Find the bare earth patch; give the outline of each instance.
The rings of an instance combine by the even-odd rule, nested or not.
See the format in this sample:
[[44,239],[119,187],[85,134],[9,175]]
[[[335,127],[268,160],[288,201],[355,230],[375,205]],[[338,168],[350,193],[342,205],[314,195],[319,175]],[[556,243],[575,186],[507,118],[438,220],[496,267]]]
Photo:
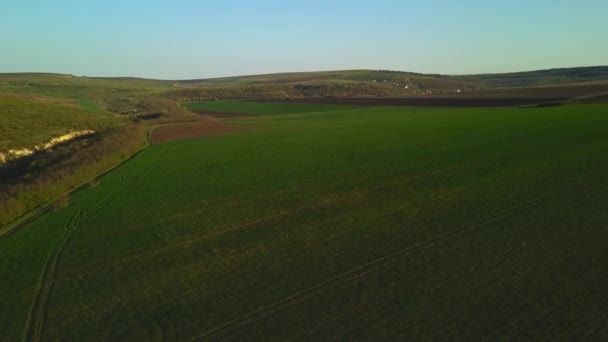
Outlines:
[[153,130],[151,134],[151,143],[157,143],[180,140],[190,138],[209,135],[218,135],[238,132],[243,130],[243,128],[237,125],[233,125],[209,120],[209,121],[175,124],[158,127]]

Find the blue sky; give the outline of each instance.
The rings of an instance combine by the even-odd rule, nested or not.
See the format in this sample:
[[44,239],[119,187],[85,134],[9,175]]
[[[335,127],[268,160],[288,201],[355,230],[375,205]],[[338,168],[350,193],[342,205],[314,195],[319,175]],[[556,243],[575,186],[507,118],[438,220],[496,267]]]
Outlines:
[[372,68],[449,74],[500,72],[589,65],[608,65],[608,0],[512,0],[508,1],[454,0],[299,1],[241,0],[206,1],[182,0],[107,0],[103,1],[73,0],[3,0],[0,4],[0,72],[35,71],[70,73],[78,75],[133,76],[169,79],[197,78],[274,72]]

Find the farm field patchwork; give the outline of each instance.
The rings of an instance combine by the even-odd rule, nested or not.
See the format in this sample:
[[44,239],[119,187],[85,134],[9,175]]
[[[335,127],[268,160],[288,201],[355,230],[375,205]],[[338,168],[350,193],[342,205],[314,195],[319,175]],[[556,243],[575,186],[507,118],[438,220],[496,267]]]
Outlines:
[[314,104],[292,103],[255,102],[251,101],[225,100],[220,101],[194,102],[186,103],[185,107],[193,111],[204,113],[208,112],[213,113],[241,114],[250,115],[293,114],[334,111],[341,111],[349,109],[359,109],[363,106],[352,106],[336,104]]
[[465,339],[608,338],[608,248],[608,104],[576,105],[545,108],[455,108],[367,107],[314,104],[219,102],[187,106],[206,111],[254,114],[225,121],[252,129],[155,144],[100,180],[96,186],[73,194],[67,207],[46,214],[0,242],[0,340],[9,341],[26,339],[65,340],[326,340]]

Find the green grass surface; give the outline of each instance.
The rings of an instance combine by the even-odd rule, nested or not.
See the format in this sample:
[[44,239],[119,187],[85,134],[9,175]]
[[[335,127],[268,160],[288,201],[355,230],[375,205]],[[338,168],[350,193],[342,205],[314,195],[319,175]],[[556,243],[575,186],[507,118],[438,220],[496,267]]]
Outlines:
[[83,99],[81,99],[77,101],[77,103],[81,108],[91,112],[99,113],[103,113],[105,111],[104,110],[100,108],[98,104],[93,100]]
[[608,338],[607,294],[608,184],[608,105],[582,105],[547,108],[513,109],[366,108],[237,119],[236,123],[257,127],[239,134],[207,137],[154,145],[100,181],[96,187],[74,194],[69,207],[47,214],[0,243],[0,337],[4,341],[43,337],[47,340],[246,340],[411,340],[549,339]]
[[48,104],[10,96],[0,95],[0,152],[5,152],[9,149],[20,148],[30,148],[37,144],[44,143],[55,137],[74,131],[89,129],[96,130],[103,129],[117,125],[120,121],[112,115],[92,112],[79,108]]
[[5,74],[0,73],[0,91],[18,96],[42,96],[50,98],[69,100],[85,109],[96,111],[104,110],[118,113],[131,112],[136,109],[138,102],[147,97],[154,97],[165,91],[172,90],[172,82],[131,78],[122,79],[77,77],[72,75],[39,73]]
[[317,72],[299,72],[253,75],[207,79],[185,81],[180,83],[199,85],[209,87],[219,87],[269,84],[285,84],[303,82],[333,82],[356,81],[368,82],[373,81],[381,82],[385,81],[392,82],[408,79],[414,83],[423,85],[427,88],[456,87],[476,86],[481,88],[492,87],[520,87],[604,80],[608,80],[608,66],[597,66],[595,67],[586,67],[542,70],[496,74],[464,75],[457,75],[423,74],[417,73],[386,70],[341,70]]
[[315,104],[287,103],[259,102],[223,100],[225,101],[213,101],[191,102],[183,105],[190,110],[200,111],[221,112],[239,114],[264,115],[276,115],[308,113],[334,111],[357,109],[362,107],[347,105]]

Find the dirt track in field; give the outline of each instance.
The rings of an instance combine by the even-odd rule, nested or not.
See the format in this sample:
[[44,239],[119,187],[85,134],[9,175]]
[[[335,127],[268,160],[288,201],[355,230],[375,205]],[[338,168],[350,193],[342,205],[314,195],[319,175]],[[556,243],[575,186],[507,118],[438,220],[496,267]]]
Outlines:
[[151,133],[150,139],[152,144],[180,140],[196,137],[211,135],[219,135],[233,133],[244,130],[243,128],[237,125],[227,124],[214,120],[207,120],[203,121],[168,125],[155,128]]

